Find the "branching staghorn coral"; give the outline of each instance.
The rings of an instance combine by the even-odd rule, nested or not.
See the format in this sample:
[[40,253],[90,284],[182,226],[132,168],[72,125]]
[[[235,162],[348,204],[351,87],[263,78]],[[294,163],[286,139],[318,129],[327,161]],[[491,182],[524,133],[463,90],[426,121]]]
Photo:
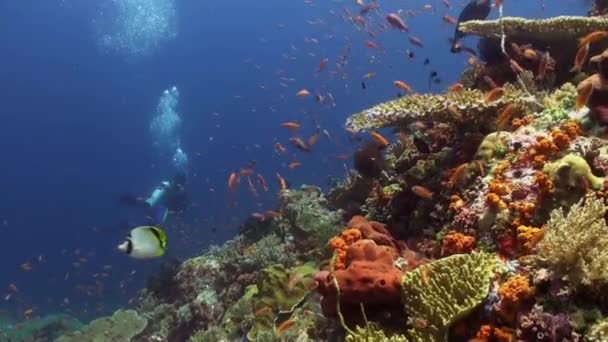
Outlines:
[[544,236],[535,247],[537,255],[531,260],[540,267],[549,267],[557,276],[565,276],[572,285],[588,285],[596,283],[608,283],[608,229],[604,217],[607,208],[603,200],[592,194],[571,207],[567,216],[561,208],[552,211],[546,227]]
[[406,311],[415,323],[414,328],[408,331],[412,341],[428,342],[441,341],[447,341],[447,335],[450,325],[463,318],[482,302],[489,292],[490,281],[494,274],[497,264],[496,257],[492,254],[474,252],[470,254],[457,254],[420,266],[414,270],[405,274],[403,278],[403,300]]
[[[481,91],[474,89],[468,89],[436,95],[432,94],[414,94],[380,104],[351,116],[347,119],[346,126],[355,131],[385,127],[405,125],[418,120],[438,122],[447,122],[472,118],[477,118],[484,114],[496,113],[505,106],[512,103],[525,107],[533,106],[535,100],[527,97],[525,92],[512,85],[504,85],[505,93],[501,98],[491,102],[485,102],[485,96]],[[454,118],[454,111],[460,112],[464,118]]]
[[518,17],[504,17],[500,20],[477,20],[467,21],[460,24],[459,28],[462,32],[487,37],[501,37],[501,20],[504,27],[504,33],[511,38],[514,37],[523,37],[530,39],[555,40],[573,39],[594,31],[603,30],[608,26],[608,18],[603,17],[561,16],[547,19],[529,19]]

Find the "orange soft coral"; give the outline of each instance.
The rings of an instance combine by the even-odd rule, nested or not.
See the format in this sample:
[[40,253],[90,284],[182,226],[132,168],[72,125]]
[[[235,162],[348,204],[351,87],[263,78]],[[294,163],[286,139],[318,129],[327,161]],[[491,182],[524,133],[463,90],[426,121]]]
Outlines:
[[494,331],[493,331],[495,339],[499,342],[512,342],[516,340],[514,335],[513,332],[509,331],[509,329],[503,328],[494,328]]
[[522,118],[514,118],[511,122],[512,127],[515,129],[517,129],[523,126],[529,125],[533,121],[533,117],[531,115],[527,115]]
[[361,239],[362,235],[358,229],[347,229],[341,233],[340,236],[332,238],[329,242],[329,247],[335,251],[336,255],[334,262],[334,266],[336,270],[345,269],[346,266],[345,261],[347,254],[347,250],[350,245],[355,242]]
[[500,196],[503,196],[509,194],[510,192],[508,185],[503,182],[496,180],[491,180],[489,184],[489,192],[494,193],[495,193]]
[[538,186],[541,193],[552,193],[554,189],[553,183],[549,176],[546,174],[542,172],[538,171],[535,175],[535,179],[536,183]]
[[570,145],[571,141],[571,139],[568,134],[565,133],[559,129],[556,128],[551,131],[551,136],[555,145],[561,150],[566,148]]
[[497,311],[497,313],[507,321],[512,322],[521,306],[524,301],[530,298],[534,295],[534,288],[530,284],[528,278],[522,275],[514,275],[501,285],[498,290],[498,295],[500,299],[499,305]]
[[535,139],[537,140],[534,144],[532,153],[535,155],[543,155],[550,156],[556,154],[559,150],[558,148],[552,140],[546,137],[540,136]]
[[492,336],[492,326],[487,324],[481,326],[475,336],[476,339],[488,341]]
[[448,256],[453,254],[470,253],[476,245],[475,237],[467,235],[453,231],[451,231],[446,235],[445,235],[442,241],[442,248],[441,252],[442,256]]
[[506,207],[506,204],[503,202],[498,194],[491,192],[486,196],[486,203],[493,209],[502,209]]
[[569,139],[574,139],[581,135],[582,131],[578,123],[577,123],[573,121],[569,121],[562,125],[561,130],[571,138]]
[[543,236],[544,234],[544,228],[539,228],[528,226],[521,225],[517,227],[517,234],[518,240],[522,248],[525,253],[531,253],[534,247]]

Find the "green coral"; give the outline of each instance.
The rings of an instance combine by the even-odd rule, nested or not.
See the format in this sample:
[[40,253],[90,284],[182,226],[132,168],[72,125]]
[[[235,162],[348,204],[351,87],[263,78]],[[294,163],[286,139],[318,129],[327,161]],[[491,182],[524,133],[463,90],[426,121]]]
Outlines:
[[608,319],[604,319],[597,322],[591,326],[584,340],[586,342],[601,342],[608,341]]
[[209,327],[208,329],[199,331],[197,332],[188,339],[188,342],[212,342],[227,341],[226,336],[223,330],[219,327]]
[[357,326],[355,330],[347,335],[345,341],[348,342],[409,342],[406,336],[400,335],[394,335],[390,337],[387,337],[384,332],[380,329],[373,323],[369,323],[364,327]]
[[502,131],[488,134],[480,144],[476,153],[474,159],[483,161],[484,163],[489,164],[502,157],[503,157],[506,152],[507,148],[507,143],[511,137],[511,133]]
[[558,200],[560,205],[569,205],[575,202],[590,188],[597,190],[603,189],[604,178],[593,175],[590,167],[586,160],[579,156],[574,154],[569,154],[554,162],[545,164],[543,172],[549,175],[554,185],[554,190],[553,194],[555,199]]
[[577,94],[576,87],[570,83],[566,83],[558,89],[543,98],[544,110],[536,115],[534,122],[534,126],[538,129],[549,129],[570,120],[570,112],[574,107]]
[[403,278],[403,300],[406,311],[411,319],[425,323],[407,331],[413,341],[427,342],[440,341],[447,341],[448,328],[455,322],[463,318],[482,302],[487,295],[489,290],[490,281],[494,274],[497,264],[496,257],[492,254],[475,252],[471,254],[457,254],[420,266],[414,270],[406,273]]
[[[257,279],[257,284],[258,293],[252,297],[252,303],[254,312],[259,312],[254,318],[254,323],[247,336],[252,342],[256,340],[260,332],[274,332],[275,328],[275,322],[279,317],[284,317],[284,320],[288,319],[296,308],[302,304],[308,294],[313,280],[312,278],[317,269],[315,263],[308,263],[289,269],[287,269],[281,265],[274,265],[261,270]],[[259,313],[261,311],[265,311],[265,313]]]
[[81,330],[70,335],[64,335],[56,340],[56,342],[78,342],[82,341],[97,342],[104,342],[108,341],[119,342],[129,342],[146,328],[148,320],[140,315],[134,310],[118,310],[110,317],[105,317],[97,319],[91,322]]
[[246,330],[253,322],[253,307],[251,303],[252,298],[258,293],[257,285],[250,285],[245,290],[245,294],[227,310],[222,319],[221,325],[226,332],[229,338],[236,339],[240,336],[241,332]]
[[545,19],[530,19],[518,17],[502,17],[502,24],[500,20],[473,20],[460,23],[459,28],[462,32],[487,37],[501,37],[501,23],[504,29],[504,33],[510,38],[525,38],[527,41],[536,39],[548,41],[560,41],[577,38],[598,30],[604,30],[608,25],[608,18],[603,17],[561,16]]
[[303,186],[298,190],[287,190],[282,192],[281,197],[284,207],[284,215],[289,222],[288,226],[290,231],[294,236],[296,240],[296,244],[301,244],[313,248],[324,247],[331,238],[340,232],[343,226],[341,211],[331,211],[327,209],[328,202],[319,188],[310,186]]
[[547,267],[555,274],[561,277],[566,277],[572,285],[576,286],[582,284],[589,285],[597,283],[604,284],[608,283],[608,228],[604,218],[607,208],[603,200],[594,195],[582,200],[571,207],[567,215],[562,208],[557,209],[552,211],[543,237],[536,246],[536,254],[532,260],[538,266]]
[[457,109],[464,117],[457,120],[470,118],[474,119],[491,115],[497,113],[508,104],[514,103],[523,107],[528,107],[534,103],[535,99],[529,98],[522,90],[508,84],[504,86],[505,94],[498,100],[487,103],[485,99],[485,94],[475,89],[465,89],[461,91],[441,94],[417,94],[406,96],[380,104],[349,117],[346,123],[347,127],[355,131],[406,125],[418,120],[434,122],[451,122],[454,114],[447,108]]

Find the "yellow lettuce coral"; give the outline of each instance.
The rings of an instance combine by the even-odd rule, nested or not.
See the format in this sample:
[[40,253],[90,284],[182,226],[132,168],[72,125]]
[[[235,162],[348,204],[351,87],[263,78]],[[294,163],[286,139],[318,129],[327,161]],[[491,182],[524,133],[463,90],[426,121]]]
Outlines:
[[537,255],[532,259],[537,266],[548,267],[558,276],[566,276],[572,285],[600,283],[608,283],[608,229],[604,217],[607,207],[603,200],[592,194],[571,207],[567,215],[562,208],[557,209],[552,211],[543,237],[535,247]]
[[418,323],[408,332],[413,341],[423,341],[427,342],[440,341],[447,341],[447,335],[450,325],[466,316],[487,296],[491,279],[494,274],[497,264],[496,257],[492,254],[475,252],[471,254],[459,254],[444,258],[419,267],[414,270],[405,274],[403,278],[403,300],[406,311],[413,321]]

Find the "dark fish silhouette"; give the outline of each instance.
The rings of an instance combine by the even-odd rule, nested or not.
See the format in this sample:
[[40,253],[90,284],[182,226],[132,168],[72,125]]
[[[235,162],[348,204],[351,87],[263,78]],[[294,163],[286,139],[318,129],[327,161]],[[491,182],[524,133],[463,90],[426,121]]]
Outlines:
[[471,0],[465,7],[459,15],[454,34],[453,43],[452,42],[451,52],[455,53],[460,51],[459,40],[465,36],[463,32],[459,30],[460,23],[473,20],[481,20],[487,18],[491,10],[491,4],[489,0]]

